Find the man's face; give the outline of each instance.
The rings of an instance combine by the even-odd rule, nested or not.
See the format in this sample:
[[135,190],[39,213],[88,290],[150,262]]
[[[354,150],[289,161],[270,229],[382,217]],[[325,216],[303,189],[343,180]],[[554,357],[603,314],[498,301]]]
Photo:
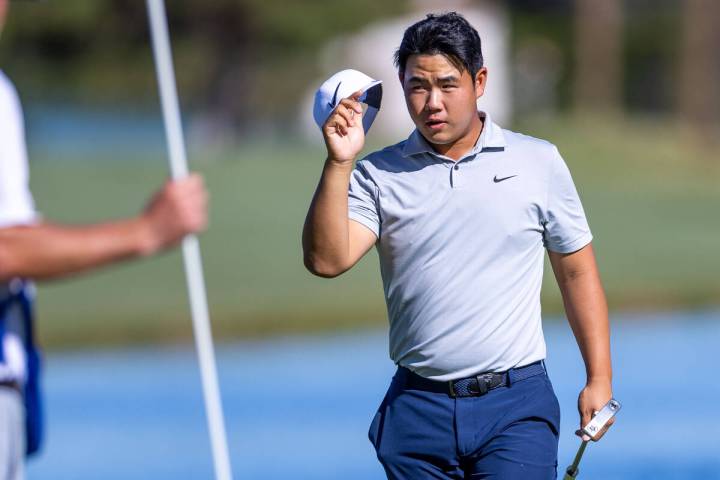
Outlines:
[[467,70],[461,71],[456,67],[443,55],[421,55],[410,55],[406,63],[404,74],[400,76],[408,109],[412,119],[420,133],[431,143],[437,145],[451,145],[469,134],[478,121],[476,101],[483,94],[487,75],[486,69],[482,68],[473,79]]

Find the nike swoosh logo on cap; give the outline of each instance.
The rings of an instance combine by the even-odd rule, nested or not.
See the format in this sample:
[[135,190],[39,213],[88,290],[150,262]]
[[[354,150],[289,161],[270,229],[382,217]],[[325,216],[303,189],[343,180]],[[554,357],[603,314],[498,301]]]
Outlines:
[[506,180],[513,178],[518,176],[519,175],[514,175],[506,177],[500,178],[496,177],[498,176],[496,174],[493,179],[494,183],[499,183]]
[[342,82],[343,81],[339,82],[334,92],[334,94],[331,102],[328,103],[328,105],[332,108],[334,108],[337,104],[337,95],[340,87],[342,83]]

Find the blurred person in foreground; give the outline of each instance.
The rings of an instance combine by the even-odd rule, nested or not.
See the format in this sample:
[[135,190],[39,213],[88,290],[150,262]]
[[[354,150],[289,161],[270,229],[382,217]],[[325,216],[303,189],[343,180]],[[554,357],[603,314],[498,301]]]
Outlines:
[[556,479],[560,410],[544,364],[546,350],[541,324],[540,291],[546,249],[562,294],[567,315],[585,363],[588,380],[577,399],[581,426],[612,397],[608,315],[585,214],[567,166],[553,144],[504,129],[493,122],[488,112],[477,112],[477,99],[484,93],[488,71],[484,68],[479,33],[459,14],[430,15],[407,29],[395,57],[408,111],[416,127],[407,140],[378,151],[352,165],[365,143],[359,92],[342,100],[322,127],[328,156],[303,229],[304,265],[315,275],[334,278],[352,267],[374,245],[379,254],[390,325],[390,357],[399,367],[370,427],[369,436],[389,479],[453,478]]
[[[16,92],[8,78],[0,70],[0,480],[21,480],[24,476],[24,456],[36,452],[40,445],[42,429],[38,381],[39,357],[33,341],[32,300],[32,286],[26,279],[50,279],[87,271],[116,262],[153,255],[174,246],[186,235],[204,230],[207,220],[207,195],[201,178],[195,174],[179,181],[169,181],[154,194],[143,212],[132,218],[84,226],[70,226],[54,224],[40,218],[34,208],[32,196],[28,188],[28,171],[21,105]],[[8,0],[0,0],[0,33],[7,13]]]

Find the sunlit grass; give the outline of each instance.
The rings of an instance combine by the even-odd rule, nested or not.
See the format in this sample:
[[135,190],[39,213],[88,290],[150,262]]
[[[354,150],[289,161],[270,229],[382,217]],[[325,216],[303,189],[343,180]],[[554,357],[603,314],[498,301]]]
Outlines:
[[[582,123],[571,121],[531,122],[518,129],[556,142],[568,163],[582,196],[595,238],[594,243],[612,309],[686,308],[720,303],[720,256],[715,252],[720,242],[720,166],[709,149],[696,146],[666,127],[623,123]],[[302,266],[300,235],[305,212],[320,172],[324,152],[320,146],[276,145],[268,143],[205,155],[192,154],[195,166],[205,174],[212,197],[211,229],[201,238],[215,333],[225,337],[384,325],[386,320],[376,255],[373,251],[355,269],[335,281],[313,278]],[[89,342],[120,343],[127,342],[186,341],[192,337],[180,256],[175,252],[159,258],[106,270],[96,275],[40,286],[40,332],[46,344],[56,346]],[[100,161],[96,158],[55,159],[37,151],[32,166],[32,186],[41,212],[56,221],[85,222],[133,214],[140,209],[150,191],[165,178],[164,159],[137,155],[126,160]],[[544,312],[559,312],[562,306],[549,269],[545,273]],[[118,152],[101,155],[119,157]]]

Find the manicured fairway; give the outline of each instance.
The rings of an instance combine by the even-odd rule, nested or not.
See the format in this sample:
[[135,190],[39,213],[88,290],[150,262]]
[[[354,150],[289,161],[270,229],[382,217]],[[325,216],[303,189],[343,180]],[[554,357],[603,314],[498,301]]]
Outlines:
[[[709,147],[699,148],[672,129],[650,125],[617,123],[579,124],[568,120],[554,123],[532,122],[517,129],[554,141],[569,163],[587,210],[610,304],[615,309],[651,309],[720,303],[720,255],[716,255],[720,239],[720,165]],[[266,142],[223,152],[189,155],[194,167],[205,173],[212,196],[211,230],[201,238],[215,331],[220,337],[383,325],[386,321],[376,256],[374,252],[341,279],[325,280],[312,277],[302,267],[300,235],[305,212],[324,160],[322,146],[276,145]],[[188,340],[191,335],[180,259],[177,253],[89,277],[40,287],[41,334],[46,344],[57,346],[89,341],[114,343]],[[92,221],[108,216],[129,215],[141,207],[149,190],[165,176],[164,154],[101,152],[95,158],[86,153],[77,158],[54,158],[39,146],[32,149],[32,184],[39,208],[48,218],[65,221]],[[549,269],[546,273],[545,311],[556,312],[562,307]]]

